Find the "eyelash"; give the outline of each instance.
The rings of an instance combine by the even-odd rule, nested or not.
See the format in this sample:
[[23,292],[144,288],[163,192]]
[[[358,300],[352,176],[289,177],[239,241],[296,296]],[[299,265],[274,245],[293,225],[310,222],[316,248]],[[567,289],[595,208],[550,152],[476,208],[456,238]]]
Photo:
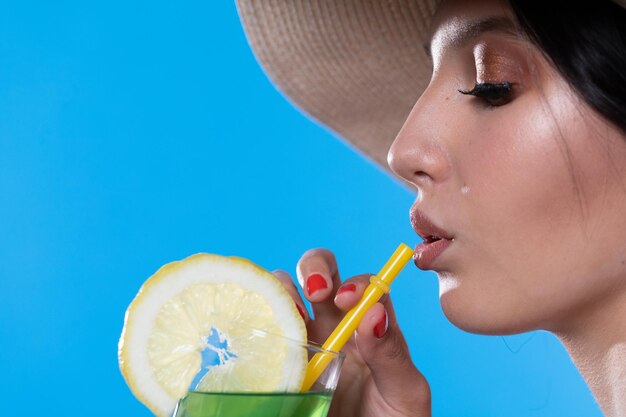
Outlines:
[[512,86],[512,82],[504,82],[500,83],[476,83],[473,89],[464,91],[465,90],[457,90],[464,95],[471,95],[481,99],[489,107],[498,107],[506,104],[511,101]]

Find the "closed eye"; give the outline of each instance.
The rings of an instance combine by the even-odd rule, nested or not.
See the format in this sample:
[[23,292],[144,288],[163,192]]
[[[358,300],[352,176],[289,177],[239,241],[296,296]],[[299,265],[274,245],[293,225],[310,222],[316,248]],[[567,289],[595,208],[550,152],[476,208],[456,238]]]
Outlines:
[[464,91],[465,90],[457,90],[464,95],[471,95],[481,99],[484,103],[490,107],[496,107],[504,105],[510,102],[512,98],[512,90],[513,84],[510,82],[504,82],[500,83],[476,83],[473,89]]

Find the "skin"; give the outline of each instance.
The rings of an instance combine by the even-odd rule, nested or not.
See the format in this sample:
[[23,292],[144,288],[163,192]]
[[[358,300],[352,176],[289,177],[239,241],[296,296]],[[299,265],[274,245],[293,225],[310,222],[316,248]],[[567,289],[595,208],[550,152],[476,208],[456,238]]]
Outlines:
[[[454,237],[452,245],[432,264],[439,277],[441,306],[448,319],[461,329],[480,334],[510,334],[544,328],[559,337],[588,384],[606,416],[626,416],[626,204],[626,134],[594,112],[576,93],[537,48],[517,34],[514,26],[485,31],[463,38],[464,28],[475,21],[496,16],[515,19],[507,4],[498,0],[480,1],[444,1],[433,20],[430,47],[434,70],[430,84],[415,105],[389,152],[389,165],[396,174],[417,189],[416,205],[431,221]],[[370,309],[346,351],[347,359],[330,416],[430,416],[429,385],[413,364],[395,318],[390,298]],[[356,284],[356,290],[335,295],[341,283],[334,255],[323,248],[306,252],[297,265],[298,281],[314,311],[315,320],[306,317],[310,337],[323,341],[345,312],[357,302],[367,284],[367,274],[346,280]],[[461,94],[458,90],[471,90],[477,82],[512,82],[513,90],[505,104],[492,105],[482,98]],[[306,278],[315,273],[323,275],[328,287],[311,294],[306,291]],[[304,306],[290,277],[282,271],[276,272],[299,305]],[[385,322],[388,315],[387,333],[378,339],[373,327]]]

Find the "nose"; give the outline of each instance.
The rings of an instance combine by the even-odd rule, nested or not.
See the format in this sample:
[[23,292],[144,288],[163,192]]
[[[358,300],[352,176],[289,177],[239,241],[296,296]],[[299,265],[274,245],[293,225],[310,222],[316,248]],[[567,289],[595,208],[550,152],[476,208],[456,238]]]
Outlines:
[[442,182],[450,175],[451,166],[447,150],[441,136],[445,128],[441,124],[445,125],[445,121],[440,118],[442,110],[438,110],[428,96],[428,89],[417,102],[413,108],[400,131],[396,137],[388,153],[388,164],[394,173],[417,188],[422,193]]

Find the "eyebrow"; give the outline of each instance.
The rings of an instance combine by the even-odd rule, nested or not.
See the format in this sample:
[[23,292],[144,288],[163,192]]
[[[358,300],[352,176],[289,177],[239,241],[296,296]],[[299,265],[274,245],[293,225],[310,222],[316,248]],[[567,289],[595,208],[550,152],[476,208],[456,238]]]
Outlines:
[[[493,31],[500,32],[507,35],[512,36],[517,34],[516,28],[514,23],[510,18],[503,16],[495,16],[470,22],[464,25],[457,31],[453,35],[449,44],[457,48],[461,47],[471,40],[483,33]],[[430,41],[424,44],[424,48],[428,56],[431,58]]]

